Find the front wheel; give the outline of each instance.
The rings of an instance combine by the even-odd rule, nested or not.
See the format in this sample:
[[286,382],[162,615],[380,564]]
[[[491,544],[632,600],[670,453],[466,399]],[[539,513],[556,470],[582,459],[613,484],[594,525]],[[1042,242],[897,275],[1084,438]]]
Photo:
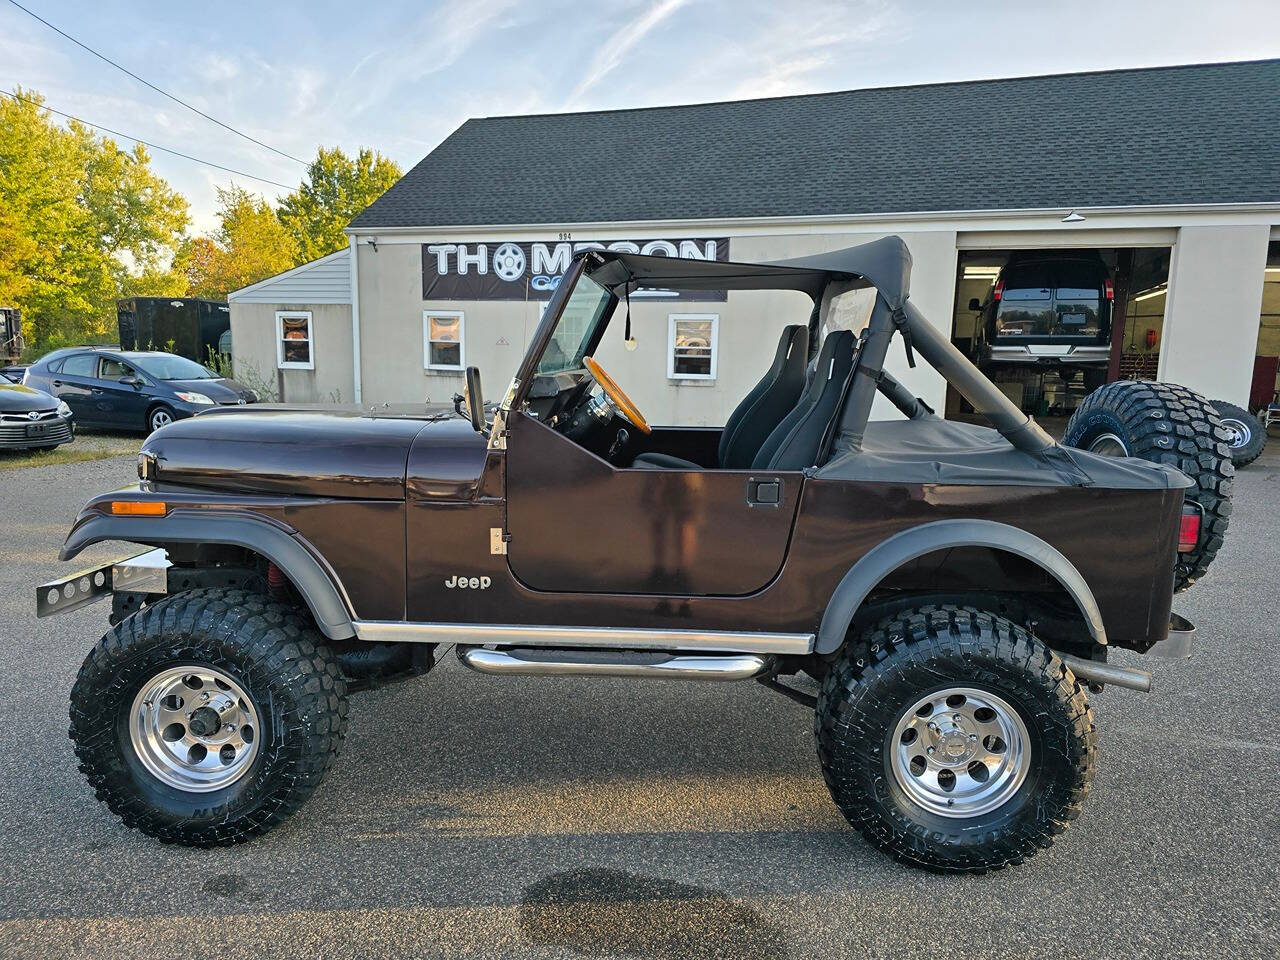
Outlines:
[[87,656],[72,690],[70,733],[81,768],[100,799],[126,825],[165,842],[204,847],[237,843],[268,831],[296,811],[321,782],[346,732],[347,700],[338,664],[311,626],[293,608],[244,590],[197,590],[174,595],[147,606],[115,626]]
[[820,693],[815,723],[819,755],[825,780],[840,811],[873,844],[905,863],[939,871],[979,873],[1022,862],[1049,844],[1078,816],[1094,775],[1097,746],[1092,714],[1082,687],[1057,656],[1023,628],[1006,619],[966,606],[926,606],[884,619],[870,629],[833,664]]

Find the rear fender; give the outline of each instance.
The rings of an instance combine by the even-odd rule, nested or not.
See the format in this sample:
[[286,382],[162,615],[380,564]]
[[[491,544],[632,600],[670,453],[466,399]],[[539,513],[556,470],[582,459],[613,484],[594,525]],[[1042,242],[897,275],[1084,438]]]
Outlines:
[[880,543],[857,562],[842,578],[825,610],[816,641],[815,652],[821,654],[833,653],[844,641],[857,610],[876,586],[901,566],[921,556],[949,548],[976,546],[1006,551],[1032,561],[1057,580],[1074,601],[1094,642],[1104,646],[1108,641],[1097,603],[1083,576],[1064,555],[1040,538],[1019,528],[993,521],[972,519],[952,519],[923,524],[900,532]]
[[125,541],[161,547],[176,543],[226,544],[248,549],[274,563],[298,589],[320,630],[330,639],[343,639],[355,636],[350,603],[334,571],[296,534],[261,516],[226,511],[186,510],[179,508],[162,517],[115,516],[89,511],[81,515],[61,550],[60,559],[70,560],[91,544],[106,541]]

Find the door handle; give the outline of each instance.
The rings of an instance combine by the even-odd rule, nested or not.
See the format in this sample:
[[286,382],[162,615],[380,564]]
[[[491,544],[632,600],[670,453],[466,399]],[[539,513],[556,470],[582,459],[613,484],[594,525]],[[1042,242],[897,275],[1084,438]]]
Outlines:
[[54,379],[51,384],[56,387],[59,387],[63,385],[63,381]]
[[94,388],[90,388],[90,393],[96,395],[102,395],[105,391],[100,388],[92,387]]
[[783,480],[778,477],[750,477],[747,484],[747,502],[749,506],[774,507],[780,507],[783,501]]

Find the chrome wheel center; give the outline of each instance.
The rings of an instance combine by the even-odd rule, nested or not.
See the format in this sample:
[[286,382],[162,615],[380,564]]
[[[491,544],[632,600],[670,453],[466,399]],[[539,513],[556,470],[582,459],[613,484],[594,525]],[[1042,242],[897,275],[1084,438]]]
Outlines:
[[167,669],[142,686],[133,703],[129,733],[135,753],[146,769],[166,784],[186,791],[207,792],[221,789],[235,782],[248,771],[258,750],[258,715],[250,693],[224,672],[207,666],[186,666]]
[[1240,420],[1223,418],[1221,422],[1228,433],[1228,444],[1234,449],[1248,445],[1252,436],[1252,432],[1249,427]]
[[994,810],[1012,797],[1024,782],[1030,765],[1030,744],[1026,726],[1016,710],[1003,699],[987,691],[960,687],[941,690],[919,700],[903,713],[893,733],[890,764],[896,781],[911,800],[931,813],[951,817],[970,817]]

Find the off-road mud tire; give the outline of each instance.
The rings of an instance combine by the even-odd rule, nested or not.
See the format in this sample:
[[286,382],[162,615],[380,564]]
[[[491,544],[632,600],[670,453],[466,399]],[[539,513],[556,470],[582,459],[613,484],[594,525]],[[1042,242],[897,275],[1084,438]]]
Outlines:
[[[70,730],[79,765],[98,797],[127,826],[167,843],[206,847],[235,844],[270,831],[298,809],[322,781],[344,738],[347,714],[346,688],[336,662],[311,624],[292,607],[239,588],[182,592],[145,607],[112,628],[85,659],[71,693]],[[255,700],[259,722],[257,755],[244,775],[223,789],[201,793],[184,791],[163,782],[142,766],[128,731],[134,699],[145,684],[165,669],[186,664],[209,666],[236,680]]]
[[1176,467],[1195,483],[1186,493],[1187,499],[1198,503],[1203,513],[1199,540],[1193,551],[1177,554],[1174,590],[1184,590],[1204,575],[1223,543],[1229,523],[1234,472],[1229,436],[1213,406],[1196,392],[1174,384],[1136,381],[1118,381],[1105,386],[1087,396],[1068,421],[1064,443],[1087,450],[1104,434],[1120,437],[1129,456]]
[[[1052,843],[1080,813],[1095,772],[1097,746],[1093,716],[1082,685],[1056,655],[1023,627],[996,615],[965,606],[933,605],[902,612],[875,623],[835,661],[822,686],[815,717],[818,752],[824,777],[838,808],[869,842],[904,863],[935,871],[980,873],[1020,863]],[[940,816],[915,803],[900,787],[889,758],[897,723],[920,697],[955,686],[987,690],[1016,708],[1027,728],[1030,750],[1026,777],[1015,793],[993,810],[966,818]]]

